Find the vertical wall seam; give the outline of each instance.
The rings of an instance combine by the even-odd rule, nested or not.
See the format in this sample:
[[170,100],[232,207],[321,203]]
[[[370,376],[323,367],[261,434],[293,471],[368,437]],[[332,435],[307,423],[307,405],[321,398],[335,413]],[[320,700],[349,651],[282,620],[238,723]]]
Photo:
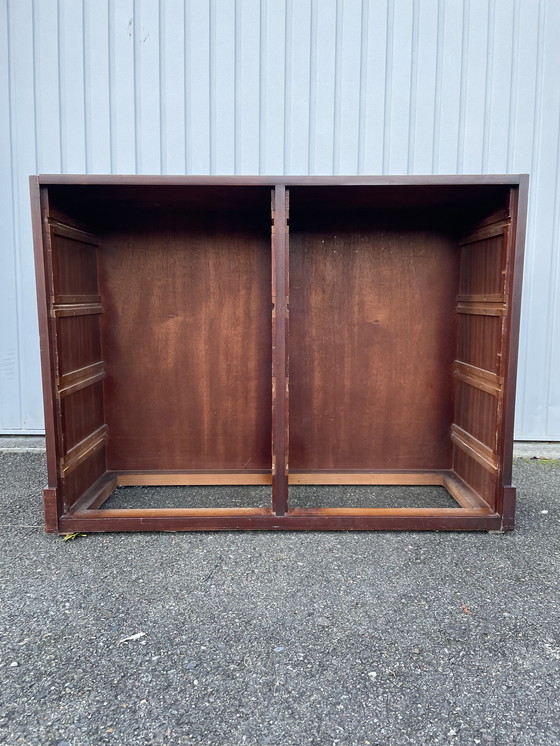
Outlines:
[[468,73],[469,18],[470,14],[470,0],[463,0],[463,18],[461,48],[460,96],[459,105],[458,137],[457,144],[457,162],[456,160],[457,173],[462,174],[464,165],[464,150],[466,107],[465,101],[466,95],[466,88]]
[[139,89],[139,51],[138,46],[139,42],[138,13],[137,0],[133,0],[133,22],[132,26],[133,40],[133,79],[134,101],[134,126],[135,148],[135,173],[141,172],[141,164],[142,156],[140,139],[139,134],[141,130],[140,126],[141,122],[141,105]]
[[[550,342],[546,345],[548,364],[545,368],[548,372],[545,402],[550,405],[551,400],[552,366],[552,350],[554,349],[557,323],[557,318],[554,314],[555,303],[557,299],[556,290],[559,273],[559,256],[560,242],[559,229],[560,195],[559,183],[560,179],[560,105],[557,118],[556,157],[556,167],[555,172],[556,176],[554,190],[554,205],[549,274],[548,308],[547,317],[547,332],[546,337]],[[550,433],[550,406],[546,406],[545,414],[545,433]]]
[[37,78],[38,60],[40,52],[36,31],[37,25],[36,12],[37,14],[37,6],[33,3],[31,15],[32,35],[32,60],[33,82],[33,118],[34,132],[33,143],[34,153],[35,173],[38,173],[39,169],[38,131],[39,133],[38,122],[37,86]]
[[506,168],[508,173],[512,171],[512,166],[515,137],[515,128],[514,115],[517,103],[517,87],[518,65],[519,35],[519,26],[518,21],[520,0],[514,0],[512,32],[512,46],[510,76],[510,82],[508,120],[509,125],[507,135],[507,161]]
[[109,94],[108,98],[109,114],[109,161],[110,173],[113,174],[115,169],[115,149],[114,144],[116,127],[115,129],[114,111],[115,105],[114,83],[115,79],[114,64],[115,41],[114,38],[114,0],[108,0],[107,7],[107,38],[108,60],[108,86]]
[[259,175],[264,173],[266,161],[265,157],[266,149],[266,78],[267,74],[266,55],[267,46],[266,43],[266,31],[267,11],[266,0],[261,0],[260,6],[259,41],[259,55],[260,69],[259,92]]
[[59,4],[61,0],[56,0],[57,35],[56,40],[56,82],[58,90],[58,141],[60,158],[59,156],[59,169],[62,174],[63,172],[63,158],[62,135],[62,102],[61,98],[62,94],[61,81],[61,66],[60,45],[61,29],[59,21],[60,15]]
[[215,96],[215,61],[216,47],[214,35],[216,30],[215,7],[214,0],[209,0],[209,43],[208,47],[209,51],[209,57],[208,61],[209,67],[209,146],[210,174],[216,173],[216,145],[215,141],[216,133],[216,128],[215,117],[216,113]]
[[60,157],[63,174],[68,172],[68,160],[65,146],[66,138],[66,118],[65,113],[66,91],[66,81],[62,72],[64,64],[64,41],[65,43],[63,16],[61,4],[64,0],[58,0],[58,27],[60,31],[58,38],[58,72],[60,83]]
[[184,95],[184,130],[183,134],[184,142],[184,166],[185,174],[191,174],[191,164],[189,146],[190,137],[192,128],[191,117],[191,110],[189,92],[189,80],[191,73],[191,59],[190,42],[192,30],[190,21],[191,21],[190,13],[191,7],[191,3],[185,2],[184,7],[183,27],[184,49],[183,91]]
[[284,31],[285,35],[284,54],[285,54],[284,75],[283,87],[284,95],[284,130],[283,153],[283,174],[291,173],[291,136],[292,114],[291,87],[292,61],[292,42],[291,25],[293,8],[292,7],[292,0],[286,0],[285,5]]
[[393,62],[393,42],[394,20],[394,6],[392,0],[388,0],[387,9],[386,31],[385,70],[384,107],[383,143],[382,164],[382,174],[387,173],[390,155],[390,150],[391,108]]
[[57,43],[57,58],[59,97],[59,143],[61,158],[61,173],[67,173],[67,161],[64,149],[65,119],[63,115],[63,109],[64,87],[62,79],[62,32],[63,26],[62,21],[61,0],[57,0],[57,26],[58,30]]
[[[38,126],[38,108],[37,81],[38,61],[40,53],[37,34],[37,29],[38,25],[36,16],[37,8],[33,3],[31,11],[32,63],[32,83],[33,93],[32,97],[33,113],[33,149],[34,171],[36,175],[39,171]],[[21,356],[18,364],[20,396],[22,417],[21,418],[21,424],[27,429],[29,412],[24,404],[26,397],[27,388],[24,376],[23,377],[25,348],[23,347]],[[20,268],[19,284],[17,288],[17,294],[23,296],[23,276]],[[32,256],[32,243],[28,244],[26,240],[26,250]],[[22,317],[21,329],[24,325],[24,321]],[[24,202],[29,202],[27,197]],[[24,245],[23,240],[20,245]],[[28,194],[28,188],[25,193]]]
[[60,27],[58,23],[58,10],[59,0],[56,0],[56,16],[57,20],[56,31],[56,48],[55,52],[56,70],[57,102],[57,106],[58,122],[57,120],[58,129],[59,165],[59,172],[62,172],[62,150],[61,127],[62,112],[61,111],[61,89],[60,56],[59,46],[60,38]]
[[441,106],[443,45],[445,18],[445,4],[442,0],[438,0],[437,6],[438,10],[437,18],[436,39],[436,74],[434,100],[434,125],[432,141],[432,173],[439,173],[439,159],[441,124]]
[[167,70],[166,65],[165,55],[163,51],[163,32],[165,20],[165,2],[158,2],[158,75],[159,93],[158,97],[159,105],[159,152],[160,174],[167,174],[168,170],[167,158],[164,145],[164,137],[167,127],[167,111],[166,100],[163,95],[166,85],[167,78],[166,74]]
[[357,164],[357,174],[363,174],[365,167],[365,143],[366,121],[367,81],[368,32],[369,24],[369,0],[362,0],[361,15],[360,63],[360,76],[359,91],[358,114],[358,141]]
[[[515,124],[514,115],[517,104],[518,49],[519,45],[519,31],[518,27],[519,5],[519,0],[513,0],[511,39],[511,55],[509,77],[509,92],[506,141],[506,173],[511,172],[515,135]],[[527,391],[526,382],[523,375],[518,374],[517,393],[517,405],[516,428],[519,429],[521,420],[521,430],[525,431],[525,406]],[[520,335],[520,347],[524,346],[525,330],[523,308],[527,303],[527,292],[524,281]],[[527,269],[529,256],[527,251],[525,258],[524,277],[528,276]],[[520,374],[523,368],[521,359],[518,364]],[[527,224],[527,240],[529,239],[528,226]],[[532,183],[529,190],[532,191]],[[522,402],[521,407],[518,402]]]
[[[16,290],[18,326],[18,331],[23,328],[23,314],[24,308],[23,299],[22,254],[26,247],[22,233],[23,227],[22,215],[24,214],[23,196],[16,186],[15,195],[15,200],[18,229],[16,248]],[[25,413],[24,398],[25,388],[23,372],[23,360],[25,347],[18,342],[18,362],[17,366],[20,409],[20,419],[25,428]],[[31,101],[33,108],[32,120],[35,120],[35,90],[34,67],[34,51],[35,39],[34,16],[32,11],[30,18],[31,46],[31,84],[32,88]],[[34,133],[33,142],[29,145],[33,152],[36,170],[37,163],[36,140],[36,133]],[[16,180],[19,175],[19,168],[16,173]],[[20,143],[16,142],[16,147],[20,148]]]
[[487,47],[486,64],[485,87],[483,137],[481,167],[481,173],[487,173],[489,160],[489,135],[491,119],[492,105],[493,77],[494,64],[493,66],[495,30],[495,0],[489,0],[489,8],[487,34]]
[[339,174],[341,166],[340,130],[341,110],[341,75],[343,32],[344,17],[343,12],[343,6],[341,0],[336,0],[335,20],[334,79],[333,114],[332,172],[334,174]]
[[540,132],[542,116],[542,106],[538,105],[542,103],[543,54],[543,49],[544,17],[546,4],[544,0],[538,0],[538,20],[537,43],[537,58],[535,68],[535,103],[533,111],[533,135],[531,154],[531,170],[533,170],[533,165],[539,161],[540,145]]
[[19,278],[20,274],[19,259],[19,212],[17,202],[17,186],[16,179],[19,172],[14,127],[15,116],[14,93],[15,60],[13,58],[13,45],[12,40],[17,36],[12,31],[12,20],[10,10],[10,4],[6,3],[7,48],[8,66],[8,96],[9,118],[10,155],[11,178],[10,178],[12,214],[12,229],[13,241],[15,296],[16,351],[18,387],[18,405],[19,421],[23,426],[23,410],[21,376],[21,323],[20,319],[21,307],[21,299],[19,295]]
[[[542,66],[542,19],[543,3],[539,0],[538,6],[537,55],[535,70],[535,87],[533,117],[532,140],[530,163],[530,173],[534,173],[534,167],[538,159],[538,153],[539,149],[536,144],[540,137],[541,94]],[[533,281],[534,251],[528,251],[525,259],[524,276],[524,300],[530,307],[533,294]],[[535,179],[530,190],[529,196],[528,215],[533,215],[534,210],[538,203],[537,195],[540,191],[540,182]],[[530,219],[527,228],[527,240],[530,245],[535,246],[536,220]],[[526,354],[519,367],[523,369],[523,378],[527,380],[529,360],[529,354]],[[523,411],[527,413],[527,386],[523,392]],[[526,353],[529,353],[527,340],[525,346]]]
[[234,129],[234,174],[240,174],[240,146],[241,116],[240,93],[241,87],[240,83],[241,77],[241,39],[242,35],[241,28],[241,11],[239,5],[238,0],[234,0],[234,121],[233,125]]
[[416,133],[416,113],[417,97],[418,75],[418,51],[419,35],[418,0],[413,0],[412,39],[412,43],[410,69],[410,86],[409,109],[408,143],[407,156],[407,174],[414,173],[414,157]]
[[[543,41],[545,25],[546,4],[545,0],[539,0],[538,9],[537,58],[535,69],[535,94],[533,118],[533,133],[531,155],[531,174],[536,169],[538,173],[541,159],[541,134],[544,99],[543,92],[544,62]],[[530,298],[533,294],[535,252],[530,252],[528,266],[529,271],[527,277],[531,279],[531,283],[525,283],[530,289]],[[541,182],[537,181],[533,188],[533,192],[530,198],[531,214],[533,214],[534,206],[538,205],[538,196],[541,191]],[[544,377],[543,384],[546,389],[550,374],[549,369],[543,364]],[[536,227],[537,221],[535,220],[531,229],[532,243],[536,245]],[[550,364],[550,349],[545,344],[545,361]],[[527,367],[529,355],[526,355],[525,378],[527,375]],[[545,323],[546,332],[548,332],[548,319]],[[545,423],[548,417],[548,411],[545,412]],[[549,334],[545,333],[545,341]],[[549,292],[552,285],[549,284]],[[545,405],[545,410],[549,409]]]
[[316,78],[317,56],[317,0],[311,0],[310,39],[310,56],[309,79],[309,136],[308,159],[308,174],[315,174],[315,150],[316,128]]
[[90,108],[88,96],[89,87],[89,68],[87,62],[90,54],[88,33],[86,29],[86,7],[85,9],[86,0],[82,0],[81,6],[82,16],[82,74],[83,96],[84,138],[85,164],[86,174],[91,171],[91,136],[89,122],[89,114]]

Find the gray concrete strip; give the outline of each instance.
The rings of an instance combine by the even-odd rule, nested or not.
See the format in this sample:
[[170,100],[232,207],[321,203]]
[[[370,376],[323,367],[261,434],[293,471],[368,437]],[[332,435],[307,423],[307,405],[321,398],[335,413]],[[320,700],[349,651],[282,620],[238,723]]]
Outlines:
[[0,435],[0,452],[4,451],[19,452],[23,453],[28,452],[45,451],[45,440],[44,436],[36,436],[28,435],[24,436],[6,435]]
[[4,745],[72,746],[197,744],[207,746],[385,746],[428,745],[552,746],[560,743],[560,637],[558,588],[560,556],[560,465],[553,461],[516,460],[514,477],[519,489],[518,524],[514,533],[234,533],[93,534],[68,542],[42,532],[41,489],[46,479],[43,453],[1,453],[0,458],[0,742]]
[[[560,442],[519,441],[514,442],[514,457],[560,458]],[[0,452],[5,451],[19,452],[24,453],[30,451],[40,451],[45,449],[45,440],[44,436],[34,436],[0,435]]]
[[556,459],[560,458],[560,442],[549,442],[527,441],[516,441],[514,444],[514,456],[517,457],[541,458],[548,459]]

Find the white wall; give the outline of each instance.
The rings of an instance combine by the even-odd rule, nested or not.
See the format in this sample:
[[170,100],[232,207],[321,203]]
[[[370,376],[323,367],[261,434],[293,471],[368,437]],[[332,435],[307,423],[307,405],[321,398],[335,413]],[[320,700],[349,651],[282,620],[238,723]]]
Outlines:
[[0,432],[37,432],[42,426],[40,382],[27,176],[37,172],[240,174],[532,173],[522,329],[517,428],[517,438],[560,440],[560,275],[559,270],[560,162],[560,2],[552,0],[165,0],[0,0]]

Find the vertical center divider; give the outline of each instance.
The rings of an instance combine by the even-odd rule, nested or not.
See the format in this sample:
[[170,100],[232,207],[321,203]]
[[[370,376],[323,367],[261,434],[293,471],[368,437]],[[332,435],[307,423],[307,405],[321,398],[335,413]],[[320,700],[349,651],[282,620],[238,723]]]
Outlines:
[[288,237],[288,192],[284,185],[276,185],[272,192],[272,224],[271,237],[272,259],[272,508],[275,515],[283,516],[288,510],[288,458],[289,436],[289,396],[288,323],[289,254]]

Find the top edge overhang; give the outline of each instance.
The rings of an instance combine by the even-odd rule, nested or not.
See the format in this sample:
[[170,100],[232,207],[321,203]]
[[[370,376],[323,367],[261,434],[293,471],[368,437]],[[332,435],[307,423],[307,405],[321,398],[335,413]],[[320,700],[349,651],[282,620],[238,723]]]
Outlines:
[[369,175],[351,176],[289,176],[203,175],[166,175],[42,174],[29,177],[41,185],[103,185],[154,186],[159,185],[174,186],[203,185],[226,186],[334,186],[457,186],[466,185],[489,186],[501,185],[513,187],[528,182],[528,174],[397,175],[373,176]]

